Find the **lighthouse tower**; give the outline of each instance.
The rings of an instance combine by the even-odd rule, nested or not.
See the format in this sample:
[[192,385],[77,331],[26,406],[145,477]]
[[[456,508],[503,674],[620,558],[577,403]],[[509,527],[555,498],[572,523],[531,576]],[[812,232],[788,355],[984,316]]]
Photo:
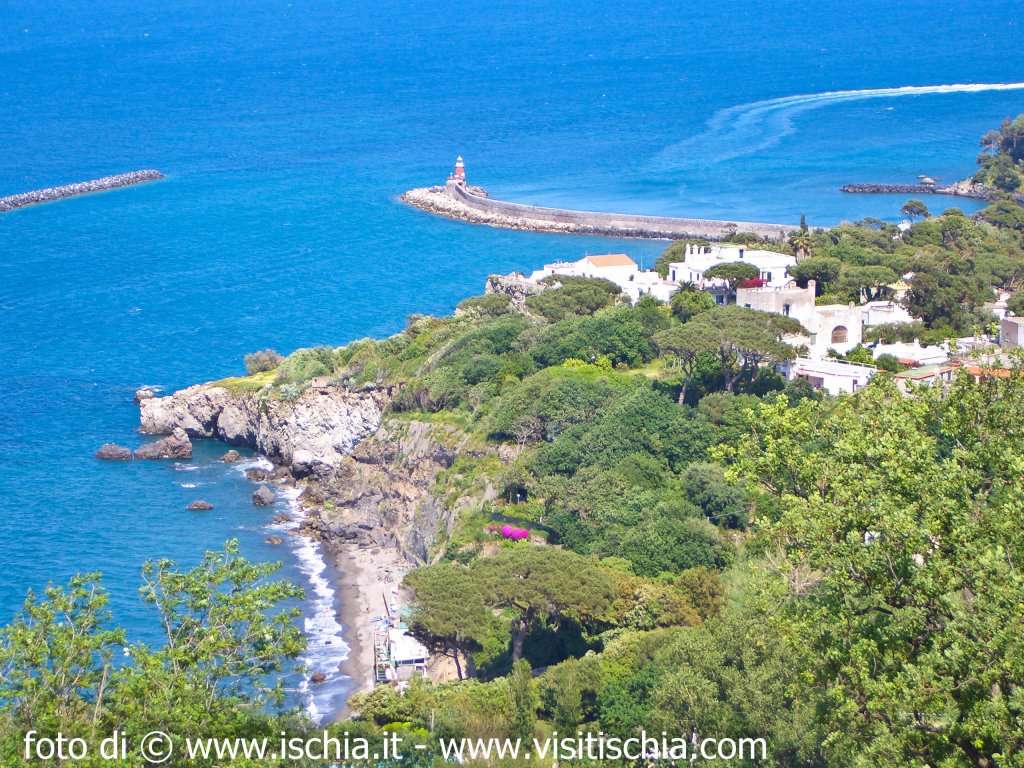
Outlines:
[[461,186],[466,186],[465,166],[461,155],[457,157],[457,158],[452,176],[452,180]]

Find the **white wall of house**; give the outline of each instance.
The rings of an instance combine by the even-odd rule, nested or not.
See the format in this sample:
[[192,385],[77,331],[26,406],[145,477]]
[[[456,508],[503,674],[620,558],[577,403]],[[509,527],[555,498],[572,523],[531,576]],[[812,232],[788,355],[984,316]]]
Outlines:
[[858,365],[830,359],[799,358],[780,364],[776,368],[788,379],[805,378],[815,387],[826,391],[832,395],[855,392],[864,387],[878,370],[872,366]]
[[670,263],[668,277],[670,281],[681,283],[690,282],[703,288],[708,281],[704,277],[705,272],[715,266],[732,263],[748,263],[757,268],[762,279],[767,280],[769,285],[784,286],[789,280],[788,269],[796,264],[796,259],[792,256],[730,244],[715,244],[703,246],[690,244],[686,248],[684,261]]
[[831,348],[845,354],[863,341],[863,312],[861,307],[854,304],[815,306],[816,284],[811,280],[806,288],[800,288],[791,282],[783,287],[766,286],[759,288],[738,289],[736,302],[738,306],[750,308],[759,311],[772,312],[793,318],[801,322],[808,334],[785,339],[794,346],[806,345],[812,357],[824,357]]
[[864,312],[864,325],[867,327],[887,324],[908,323],[913,322],[914,318],[905,308],[895,301],[871,301],[862,305]]

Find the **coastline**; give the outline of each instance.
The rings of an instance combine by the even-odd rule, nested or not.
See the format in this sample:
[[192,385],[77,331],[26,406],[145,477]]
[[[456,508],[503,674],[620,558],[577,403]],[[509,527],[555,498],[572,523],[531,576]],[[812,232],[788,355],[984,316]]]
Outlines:
[[374,689],[374,631],[372,619],[384,612],[384,594],[391,600],[392,590],[398,588],[405,571],[410,567],[397,550],[381,549],[375,553],[355,545],[333,542],[324,544],[326,553],[330,558],[338,574],[334,581],[338,607],[337,614],[343,629],[343,636],[349,648],[348,655],[340,664],[341,673],[352,681],[353,687],[347,694],[345,704],[333,716],[334,721],[344,720],[352,715],[350,700],[353,695],[366,693]]

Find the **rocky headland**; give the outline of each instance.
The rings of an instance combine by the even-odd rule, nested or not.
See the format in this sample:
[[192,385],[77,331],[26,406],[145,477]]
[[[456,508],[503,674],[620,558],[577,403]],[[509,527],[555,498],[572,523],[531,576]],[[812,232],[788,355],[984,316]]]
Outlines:
[[255,490],[254,502],[262,505],[277,482],[297,485],[301,519],[298,532],[322,542],[333,555],[339,572],[340,611],[351,650],[345,669],[362,689],[371,685],[373,639],[369,616],[382,612],[381,595],[392,591],[407,570],[429,561],[463,509],[494,496],[494,489],[488,486],[447,494],[438,480],[459,456],[488,450],[469,446],[465,432],[454,426],[424,422],[388,412],[392,394],[384,389],[349,389],[332,386],[309,386],[294,400],[276,398],[265,391],[242,390],[214,383],[193,386],[168,396],[140,400],[141,432],[159,434],[183,432],[190,438],[211,438],[262,453],[278,468],[253,472],[249,479],[264,484]]

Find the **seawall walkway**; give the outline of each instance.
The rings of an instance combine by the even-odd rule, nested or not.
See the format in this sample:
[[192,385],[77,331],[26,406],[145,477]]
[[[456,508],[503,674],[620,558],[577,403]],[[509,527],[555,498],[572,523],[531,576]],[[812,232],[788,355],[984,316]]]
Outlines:
[[0,198],[0,213],[31,205],[54,201],[91,193],[110,190],[166,178],[160,172],[153,170],[141,170],[128,173],[110,176],[90,181],[27,192]]
[[409,204],[430,212],[473,223],[523,230],[636,238],[675,239],[691,237],[713,240],[727,240],[738,232],[751,232],[766,239],[783,240],[799,225],[664,217],[583,211],[535,206],[490,199],[481,188],[451,184],[410,190],[400,197]]

